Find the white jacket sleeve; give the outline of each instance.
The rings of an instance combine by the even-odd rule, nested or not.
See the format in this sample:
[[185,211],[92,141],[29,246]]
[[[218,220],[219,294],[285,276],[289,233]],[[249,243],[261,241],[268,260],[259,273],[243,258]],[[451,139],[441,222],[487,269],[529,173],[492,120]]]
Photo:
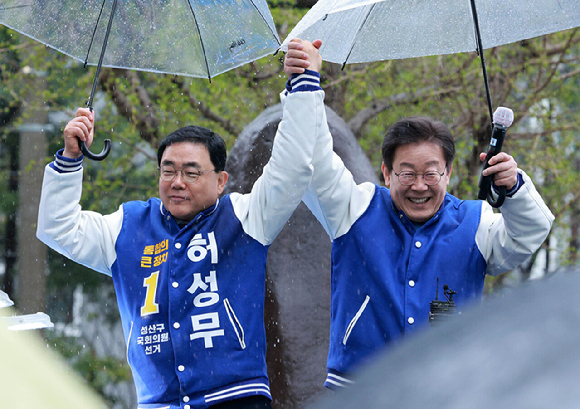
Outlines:
[[312,163],[314,167],[313,179],[303,199],[305,203],[324,228],[331,240],[335,239],[347,233],[351,227],[366,210],[375,192],[375,184],[366,182],[357,186],[352,174],[345,166],[343,162],[337,154],[333,152],[333,142],[327,123],[326,112],[323,110],[317,114],[322,116],[320,120],[322,124],[315,148],[315,153]]
[[523,171],[519,170],[525,183],[511,198],[507,197],[501,209],[501,213],[494,213],[490,205],[482,200],[482,214],[476,237],[476,242],[487,263],[487,273],[493,276],[512,270],[525,261],[539,248],[549,234],[554,218],[551,212],[537,191],[531,180]]
[[234,193],[231,198],[235,213],[241,222],[245,232],[264,245],[271,244],[300,202],[310,182],[312,175],[312,159],[316,138],[320,131],[322,116],[320,112],[324,112],[323,91],[296,92],[289,94],[283,102],[283,116],[274,139],[271,158],[264,168],[263,173],[253,186],[251,192],[245,195]]
[[82,170],[68,173],[59,173],[48,164],[45,169],[38,217],[37,236],[40,240],[56,251],[79,263],[104,274],[111,275],[111,267],[116,259],[115,244],[121,228],[123,217],[122,208],[110,215],[104,216],[98,213],[90,211],[82,211],[79,203],[82,191],[82,182],[83,174]]

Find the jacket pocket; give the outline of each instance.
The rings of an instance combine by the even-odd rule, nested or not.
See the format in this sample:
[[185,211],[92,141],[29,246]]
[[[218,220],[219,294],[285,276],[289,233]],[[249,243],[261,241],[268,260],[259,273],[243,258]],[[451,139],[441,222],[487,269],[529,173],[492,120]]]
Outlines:
[[363,303],[347,327],[343,340],[343,345],[347,345],[346,344],[351,333],[354,327],[358,321],[362,314],[366,308],[370,300],[370,297],[371,296],[367,295]]
[[131,321],[131,325],[128,337],[126,343],[126,351],[127,363],[128,363],[130,368],[132,369],[132,367],[129,354],[130,354],[130,352],[129,347],[130,349],[132,335],[134,323],[135,322]]
[[224,305],[229,319],[235,332],[239,342],[242,349],[246,348],[245,340],[245,336],[243,328],[236,316],[233,309],[227,298],[224,301]]

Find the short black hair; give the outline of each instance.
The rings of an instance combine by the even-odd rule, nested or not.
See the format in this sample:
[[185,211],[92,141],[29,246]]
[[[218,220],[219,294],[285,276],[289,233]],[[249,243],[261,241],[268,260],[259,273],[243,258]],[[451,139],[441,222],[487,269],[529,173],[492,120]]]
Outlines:
[[443,122],[426,117],[415,116],[402,119],[398,121],[390,127],[384,139],[382,147],[382,153],[383,161],[388,171],[391,172],[395,153],[399,146],[416,143],[429,142],[434,143],[442,147],[447,169],[451,168],[455,155],[455,148],[454,139],[449,129]]
[[214,166],[216,173],[225,170],[227,155],[226,144],[222,137],[207,128],[196,126],[186,126],[171,133],[164,138],[160,144],[157,153],[158,165],[160,166],[162,157],[164,152],[167,147],[175,143],[187,142],[191,143],[204,145],[208,150],[211,162]]

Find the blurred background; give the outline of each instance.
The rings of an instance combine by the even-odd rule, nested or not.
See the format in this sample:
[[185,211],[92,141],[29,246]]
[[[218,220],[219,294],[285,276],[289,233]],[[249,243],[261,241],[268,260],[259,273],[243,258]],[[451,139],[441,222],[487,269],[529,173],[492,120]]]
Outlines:
[[[67,260],[38,241],[35,236],[37,212],[44,167],[62,145],[62,129],[88,97],[95,70],[0,25],[0,289],[10,296],[21,315],[42,311],[50,315],[55,328],[40,331],[48,348],[57,352],[114,409],[135,408],[136,403],[111,279]],[[156,149],[158,142],[171,131],[192,123],[218,131],[232,150],[239,136],[261,113],[277,104],[286,80],[282,65],[283,53],[278,53],[207,80],[106,68],[102,70],[94,105],[96,116],[96,140],[93,151],[99,152],[106,137],[113,140],[113,151],[106,161],[86,164],[82,208],[106,214],[115,211],[121,202],[157,196]],[[516,117],[503,146],[530,176],[557,219],[551,233],[539,251],[523,267],[486,282],[485,295],[548,276],[562,267],[577,264],[580,227],[580,114],[580,32],[579,28],[486,50],[486,59],[494,105],[512,108]],[[374,172],[362,179],[380,180],[380,146],[388,125],[405,116],[420,115],[431,116],[448,124],[456,139],[457,154],[449,192],[461,198],[476,199],[480,165],[478,153],[487,150],[491,130],[478,57],[475,53],[458,54],[350,65],[323,63],[322,86],[326,92],[326,103],[343,123]],[[288,280],[276,288],[275,275],[269,274],[269,300],[273,307],[267,310],[270,367],[276,408],[293,408],[323,394],[328,327],[296,329],[302,338],[312,344],[317,376],[304,380],[292,376],[308,363],[292,361],[293,334],[280,327],[285,310],[301,306],[283,302],[307,284]],[[284,38],[315,1],[268,1],[280,39]],[[323,281],[329,276],[330,242],[311,259],[307,247],[288,256],[290,271],[304,268],[305,261]],[[329,300],[329,284],[313,287],[310,299]],[[327,325],[329,318],[327,305],[308,313]],[[248,161],[243,164],[254,177],[264,162]],[[230,161],[253,148],[248,143],[230,154]],[[303,312],[287,318],[289,323],[303,319]],[[230,191],[242,190],[243,183],[230,184]]]

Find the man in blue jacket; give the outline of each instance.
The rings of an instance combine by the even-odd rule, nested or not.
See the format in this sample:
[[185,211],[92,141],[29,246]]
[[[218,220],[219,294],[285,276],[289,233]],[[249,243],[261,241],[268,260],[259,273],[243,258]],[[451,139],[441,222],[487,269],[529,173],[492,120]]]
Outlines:
[[[245,409],[269,408],[271,397],[265,362],[266,342],[264,323],[265,274],[267,250],[302,198],[312,176],[311,161],[320,123],[302,108],[324,111],[323,96],[317,79],[297,78],[293,90],[283,92],[284,112],[274,143],[271,159],[249,194],[232,194],[219,198],[229,177],[225,171],[226,147],[222,138],[205,128],[190,126],[175,131],[162,141],[158,150],[159,182],[159,198],[123,203],[116,212],[106,215],[80,210],[83,174],[83,157],[78,145],[79,139],[91,144],[94,131],[94,113],[80,108],[64,130],[65,147],[57,153],[55,161],[46,166],[39,212],[37,236],[50,247],[81,264],[112,277],[114,284],[140,409],[240,408]],[[311,63],[320,65],[320,59],[314,58]]]
[[[459,200],[446,192],[452,171],[455,154],[454,139],[446,125],[427,117],[403,118],[394,124],[385,136],[382,149],[383,163],[381,168],[386,188],[368,182],[357,185],[339,157],[333,153],[332,139],[327,126],[321,126],[312,162],[314,169],[312,182],[304,200],[325,229],[332,241],[331,327],[326,384],[330,389],[351,384],[350,374],[381,348],[404,335],[411,333],[428,322],[429,306],[437,291],[437,279],[457,293],[453,299],[459,307],[481,296],[486,274],[495,275],[514,269],[538,249],[548,235],[554,218],[527,175],[519,169],[513,157],[504,152],[493,157],[485,173],[493,176],[495,186],[506,186],[508,193],[500,213],[495,213],[487,202]],[[301,47],[307,43],[297,39],[289,44],[285,70],[289,74],[300,75],[309,66]],[[319,115],[315,121],[326,125],[325,112],[308,109],[309,117]],[[315,47],[309,49],[310,58],[318,53]]]

